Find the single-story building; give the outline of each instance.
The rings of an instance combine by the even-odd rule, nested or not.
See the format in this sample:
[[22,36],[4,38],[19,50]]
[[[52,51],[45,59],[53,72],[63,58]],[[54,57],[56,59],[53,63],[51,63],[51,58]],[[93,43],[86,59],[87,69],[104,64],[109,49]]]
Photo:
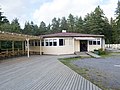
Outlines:
[[[64,31],[60,33],[50,34],[38,36],[33,36],[20,34],[4,32],[0,31],[0,51],[3,51],[1,47],[1,41],[11,41],[12,43],[11,50],[8,50],[6,48],[6,52],[0,52],[0,54],[1,56],[9,54],[8,52],[10,51],[10,56],[11,55],[15,55],[16,51],[14,47],[14,42],[19,41],[23,42],[22,43],[22,47],[21,52],[23,53],[27,53],[27,54],[29,58],[29,54],[47,54],[56,55],[69,54],[73,54],[77,52],[85,52],[94,51],[96,49],[101,49],[99,48],[105,49],[105,44],[104,35],[99,35],[87,34],[73,33],[69,33],[64,30]],[[20,53],[20,49],[19,50],[18,48],[17,53]],[[4,53],[6,54],[3,54]]]
[[69,33],[64,30],[63,32],[59,33],[44,35],[43,35],[39,37],[43,39],[37,40],[39,39],[32,41],[28,42],[31,44],[29,44],[30,46],[30,51],[36,51],[41,53],[39,54],[50,54],[55,55],[70,54],[74,54],[76,52],[85,52],[94,51],[96,49],[100,49],[100,48],[104,49],[105,48],[105,44],[104,35],[99,35],[87,34],[73,33]]

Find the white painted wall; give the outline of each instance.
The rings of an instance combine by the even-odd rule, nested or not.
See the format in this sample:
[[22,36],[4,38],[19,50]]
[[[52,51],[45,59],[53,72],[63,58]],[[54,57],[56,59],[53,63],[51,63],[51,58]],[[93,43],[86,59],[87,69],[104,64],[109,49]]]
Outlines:
[[[57,40],[61,39],[65,39],[65,45],[63,46],[59,46],[59,42],[58,44],[57,42],[58,45],[56,46],[42,46],[42,52],[45,54],[52,54],[56,55],[67,54],[73,54],[74,53],[74,49],[73,38],[69,37],[61,37],[63,38],[59,37],[61,38],[57,38]],[[54,39],[52,38],[45,38],[48,39]]]
[[[90,45],[88,44],[88,51],[94,51],[95,49],[97,50],[102,48],[103,50],[105,49],[105,41],[104,38],[100,38],[100,45]],[[97,38],[96,38],[97,39]],[[89,43],[89,42],[88,42]]]
[[89,50],[87,51],[94,51],[96,49],[97,50],[101,48],[101,45],[88,45]]
[[[56,38],[44,38],[47,39],[57,39],[57,40],[61,39],[65,39],[65,45],[63,46],[59,46],[59,41],[57,42],[57,46],[41,46],[41,52],[43,52],[43,54],[51,54],[55,55],[68,54],[73,54],[75,52],[80,52],[80,40],[75,40],[74,38],[70,37],[58,37]],[[94,51],[94,49],[99,49],[105,46],[101,44],[103,44],[104,44],[104,40],[101,39],[101,43],[100,45],[89,45],[89,41],[88,44],[88,51]],[[33,51],[40,52],[40,46],[30,46],[30,51]]]
[[74,40],[74,52],[80,52],[80,41],[78,40]]

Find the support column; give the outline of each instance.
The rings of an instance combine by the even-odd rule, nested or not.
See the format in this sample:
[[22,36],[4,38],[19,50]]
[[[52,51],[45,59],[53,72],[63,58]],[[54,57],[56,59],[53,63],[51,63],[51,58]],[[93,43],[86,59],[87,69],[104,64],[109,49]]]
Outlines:
[[40,55],[42,55],[42,52],[41,49],[42,51],[41,46],[41,38],[40,40]]
[[89,40],[87,40],[87,52],[89,52]]
[[75,53],[75,44],[74,46],[75,42],[74,44],[75,40],[76,39],[72,38],[73,40],[73,53]]
[[1,40],[0,42],[0,50],[1,48]]
[[24,50],[25,52],[24,47],[24,41],[22,41],[22,53],[24,56]]
[[105,40],[106,39],[102,38],[102,44],[101,42],[102,48],[104,51],[105,49]]
[[14,41],[12,41],[12,52],[14,55]]
[[1,40],[0,42],[0,54],[1,52]]
[[27,43],[27,53],[28,59],[30,55],[28,54],[30,54],[29,49],[29,39],[30,38],[26,39]]

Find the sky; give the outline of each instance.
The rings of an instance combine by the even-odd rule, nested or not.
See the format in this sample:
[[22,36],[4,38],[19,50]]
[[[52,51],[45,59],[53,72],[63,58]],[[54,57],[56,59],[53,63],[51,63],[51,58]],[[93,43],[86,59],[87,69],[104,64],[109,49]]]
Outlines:
[[18,18],[20,24],[22,28],[23,28],[26,21],[33,21],[34,23],[35,24],[40,25],[40,22],[43,21],[48,25],[50,23],[55,16],[56,18],[60,17],[60,18],[64,16],[67,17],[70,13],[75,16],[82,16],[84,18],[87,13],[91,13],[99,4],[102,10],[103,9],[105,15],[109,20],[111,17],[115,18],[115,11],[117,7],[117,4],[118,0],[0,0],[0,8],[2,8],[3,15],[4,15],[11,21],[16,18]]

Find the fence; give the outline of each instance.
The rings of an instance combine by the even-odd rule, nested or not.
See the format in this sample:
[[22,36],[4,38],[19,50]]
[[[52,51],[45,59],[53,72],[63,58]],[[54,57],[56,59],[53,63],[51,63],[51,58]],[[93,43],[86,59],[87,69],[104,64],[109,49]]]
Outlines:
[[120,49],[120,44],[105,44],[105,48],[109,48],[116,49]]

